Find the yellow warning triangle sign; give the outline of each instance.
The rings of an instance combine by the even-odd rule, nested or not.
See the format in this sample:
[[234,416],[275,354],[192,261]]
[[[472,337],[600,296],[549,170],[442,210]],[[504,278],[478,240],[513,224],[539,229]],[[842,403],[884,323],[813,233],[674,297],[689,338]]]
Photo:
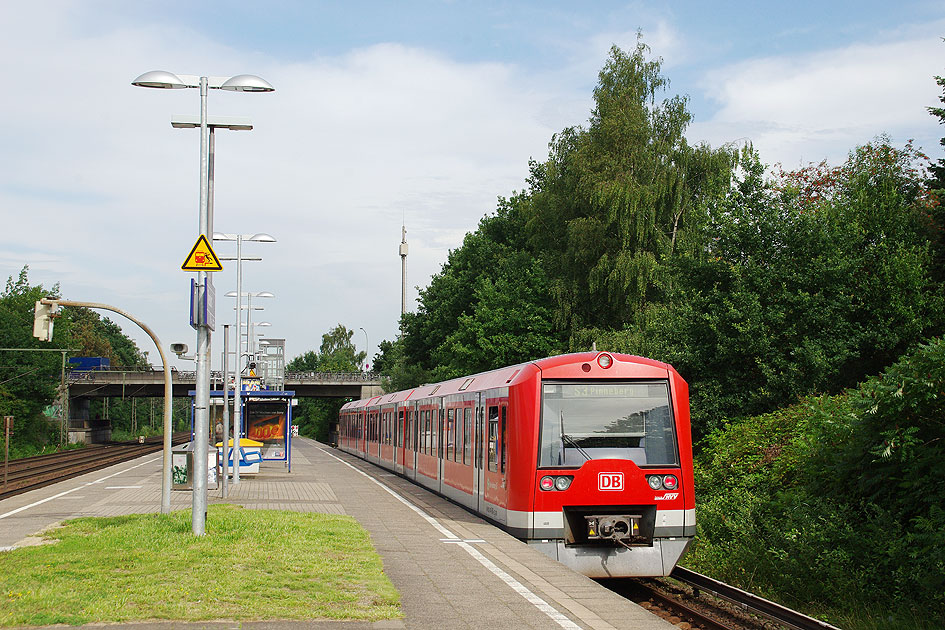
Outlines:
[[219,259],[212,249],[210,244],[205,235],[201,234],[198,238],[190,253],[182,264],[181,269],[187,271],[222,271],[222,266]]

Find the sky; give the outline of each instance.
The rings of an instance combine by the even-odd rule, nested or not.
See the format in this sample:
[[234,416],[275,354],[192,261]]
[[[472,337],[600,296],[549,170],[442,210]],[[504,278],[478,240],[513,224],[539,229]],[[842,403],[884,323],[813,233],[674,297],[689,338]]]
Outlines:
[[[941,159],[944,130],[925,108],[940,104],[934,76],[945,74],[945,0],[831,2],[621,2],[400,0],[296,1],[60,0],[0,3],[0,67],[7,81],[0,102],[0,278],[16,277],[26,264],[31,285],[59,286],[63,298],[114,305],[148,324],[164,344],[197,342],[188,318],[192,274],[179,269],[199,236],[199,131],[172,129],[170,116],[199,114],[199,91],[144,89],[130,83],[150,69],[223,78],[246,73],[263,77],[276,88],[272,93],[209,92],[209,115],[250,117],[254,130],[216,132],[213,228],[218,232],[273,235],[276,243],[243,243],[243,267],[243,291],[275,294],[254,300],[254,321],[272,324],[255,330],[286,341],[287,360],[319,347],[323,333],[340,323],[356,333],[352,340],[373,359],[379,341],[396,339],[401,305],[401,225],[407,229],[407,309],[415,311],[417,294],[500,198],[524,189],[529,159],[545,160],[553,133],[588,121],[593,90],[611,45],[632,50],[639,31],[671,82],[666,96],[687,95],[693,119],[686,136],[694,144],[753,143],[763,162],[791,169],[824,160],[838,165],[852,149],[884,133],[898,146],[912,140],[933,159]],[[220,369],[223,323],[235,322],[236,263],[227,261],[215,276],[217,329],[212,338],[213,369]],[[159,365],[153,343],[140,329],[119,315],[105,313]],[[217,242],[213,248],[220,257],[235,256],[235,243]],[[181,371],[194,365],[170,356]]]

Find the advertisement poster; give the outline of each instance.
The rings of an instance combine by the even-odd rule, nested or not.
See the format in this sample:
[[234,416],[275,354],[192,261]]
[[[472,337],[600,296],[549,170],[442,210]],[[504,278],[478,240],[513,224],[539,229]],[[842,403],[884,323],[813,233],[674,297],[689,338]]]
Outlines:
[[246,403],[247,426],[247,438],[263,443],[261,456],[265,459],[284,459],[286,455],[287,430],[286,407],[286,402],[254,402]]

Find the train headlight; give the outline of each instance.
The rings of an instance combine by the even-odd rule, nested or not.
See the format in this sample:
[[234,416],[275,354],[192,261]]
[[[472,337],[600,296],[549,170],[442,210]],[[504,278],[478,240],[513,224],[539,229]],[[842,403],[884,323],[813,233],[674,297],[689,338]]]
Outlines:
[[662,483],[663,487],[667,490],[673,490],[677,488],[678,484],[678,479],[673,475],[667,475],[663,477]]
[[560,476],[555,479],[555,488],[560,491],[564,491],[568,489],[571,483],[572,478],[568,476]]
[[558,476],[553,476],[549,475],[541,478],[539,484],[542,491],[550,491],[554,490],[563,491],[567,490],[570,486],[573,480],[573,476],[562,475]]
[[647,477],[647,481],[649,486],[654,490],[660,490],[662,487],[662,480],[660,476],[656,475],[652,475]]
[[600,354],[597,360],[599,366],[604,369],[607,369],[612,366],[613,360],[611,356],[607,354]]

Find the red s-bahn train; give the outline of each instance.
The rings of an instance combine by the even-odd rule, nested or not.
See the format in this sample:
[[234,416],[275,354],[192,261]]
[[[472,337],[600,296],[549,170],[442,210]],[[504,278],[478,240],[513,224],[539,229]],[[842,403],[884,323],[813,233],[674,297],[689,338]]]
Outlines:
[[696,532],[688,385],[671,365],[640,357],[602,352],[561,355],[345,404],[340,411],[339,447],[404,476],[460,504],[590,578],[669,575]]

